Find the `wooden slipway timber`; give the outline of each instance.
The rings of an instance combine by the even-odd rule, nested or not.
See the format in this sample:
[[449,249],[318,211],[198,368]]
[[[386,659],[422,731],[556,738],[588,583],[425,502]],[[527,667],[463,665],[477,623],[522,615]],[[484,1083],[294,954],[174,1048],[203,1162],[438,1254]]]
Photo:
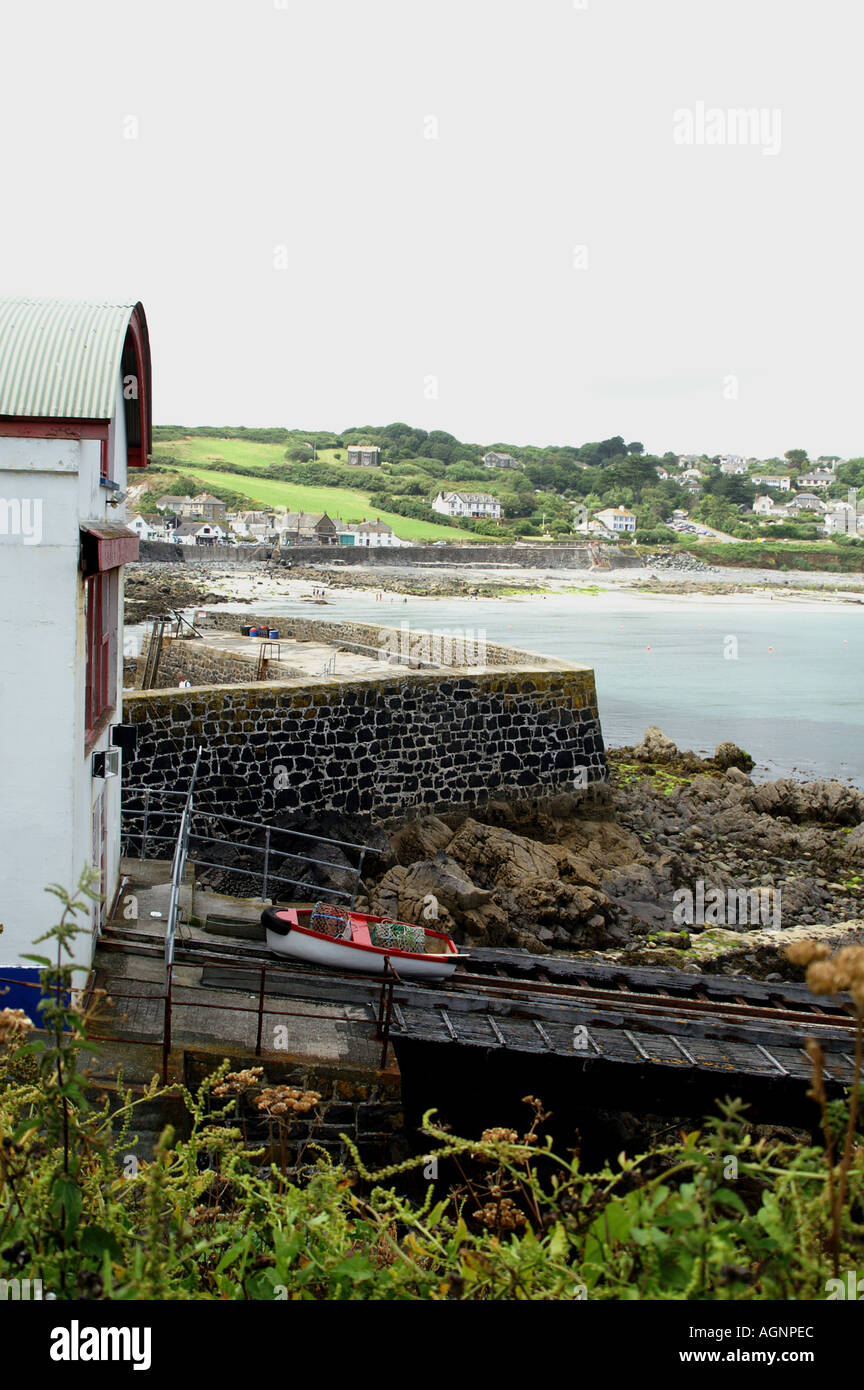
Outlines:
[[[402,1043],[470,1049],[476,1055],[509,1053],[560,1059],[582,1072],[624,1068],[646,1073],[724,1079],[724,1091],[735,1092],[741,1079],[804,1091],[811,1070],[804,1043],[816,1037],[824,1050],[826,1080],[839,1088],[852,1082],[855,1022],[849,1005],[839,998],[814,998],[803,985],[621,966],[600,960],[533,955],[501,949],[475,949],[446,984],[395,983],[389,1035],[398,1057]],[[200,966],[201,996],[213,991],[249,991],[257,971],[267,967],[267,995],[350,1006],[374,1025],[380,992],[379,982],[301,965],[270,975],[274,957],[257,944],[212,936],[205,941],[190,939],[177,943],[177,963]],[[109,927],[100,942],[101,949],[159,955],[162,937]]]

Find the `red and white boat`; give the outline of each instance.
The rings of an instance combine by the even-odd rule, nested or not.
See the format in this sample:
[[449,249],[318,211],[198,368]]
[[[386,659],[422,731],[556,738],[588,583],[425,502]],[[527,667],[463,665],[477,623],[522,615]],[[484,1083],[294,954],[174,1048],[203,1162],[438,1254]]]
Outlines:
[[268,948],[276,953],[310,964],[366,973],[383,974],[386,960],[398,976],[406,980],[437,980],[449,977],[465,957],[448,935],[429,928],[355,912],[319,902],[314,908],[268,908],[263,911],[261,921],[266,930]]

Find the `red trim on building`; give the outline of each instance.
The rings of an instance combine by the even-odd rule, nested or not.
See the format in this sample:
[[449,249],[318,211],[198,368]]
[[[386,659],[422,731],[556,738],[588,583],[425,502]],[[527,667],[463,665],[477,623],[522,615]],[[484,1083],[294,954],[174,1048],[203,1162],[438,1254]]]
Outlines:
[[114,569],[138,559],[140,541],[138,535],[122,527],[92,522],[81,526],[82,568],[86,576]]
[[108,440],[109,421],[87,421],[76,419],[62,419],[47,417],[0,416],[0,436],[9,437],[89,439]]

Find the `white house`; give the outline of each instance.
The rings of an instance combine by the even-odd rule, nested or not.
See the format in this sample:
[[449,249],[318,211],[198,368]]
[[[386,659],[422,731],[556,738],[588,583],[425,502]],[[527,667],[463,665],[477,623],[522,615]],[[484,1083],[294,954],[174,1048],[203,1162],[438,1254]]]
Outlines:
[[763,514],[772,513],[776,513],[782,510],[785,512],[785,508],[778,507],[770,496],[764,495],[760,495],[755,498],[752,508],[753,512]]
[[397,537],[391,527],[379,520],[365,521],[358,523],[348,523],[340,533],[340,543],[350,544],[370,548],[387,548],[409,546],[411,542]]
[[58,918],[60,904],[43,890],[52,882],[74,890],[86,866],[94,868],[102,901],[92,909],[90,931],[76,938],[75,963],[90,965],[95,934],[119,888],[121,755],[124,564],[138,557],[138,536],[125,525],[127,470],[145,467],[151,448],[151,369],[146,317],[141,303],[88,303],[14,297],[0,299],[0,590],[11,598],[0,610],[0,639],[4,678],[0,687],[0,759],[5,793],[0,801],[0,880],[3,890],[0,974],[17,980],[0,1005],[34,1009],[36,970],[19,959]]
[[693,467],[687,469],[680,475],[681,479],[689,481],[700,481],[706,476],[704,472],[697,468]]
[[798,487],[823,490],[828,488],[835,480],[832,472],[826,469],[815,469],[809,473],[801,475],[797,478]]
[[594,515],[594,520],[598,521],[609,530],[615,533],[631,533],[636,531],[636,515],[623,506],[615,508],[607,508],[597,511]]
[[145,541],[165,539],[166,532],[164,524],[155,524],[139,513],[127,520],[128,528],[136,533],[139,539]]
[[720,456],[719,465],[722,473],[731,475],[738,474],[743,474],[747,472],[747,461],[744,456],[731,455],[726,455]]
[[753,475],[752,480],[754,484],[786,491],[791,490],[791,479],[790,475],[763,474],[758,475]]
[[476,519],[499,519],[501,515],[501,506],[499,500],[489,494],[453,492],[440,492],[432,504],[433,509],[440,514],[452,517],[468,517]]
[[180,523],[172,532],[172,540],[185,546],[210,545],[223,542],[226,538],[226,531],[216,523],[193,521]]
[[669,476],[667,469],[660,465],[655,465],[655,472],[659,480],[667,480]]

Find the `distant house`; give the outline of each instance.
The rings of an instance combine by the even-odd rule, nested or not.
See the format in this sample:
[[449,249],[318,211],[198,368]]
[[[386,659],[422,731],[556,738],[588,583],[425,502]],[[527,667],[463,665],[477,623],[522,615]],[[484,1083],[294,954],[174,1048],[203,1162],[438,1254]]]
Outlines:
[[377,446],[359,445],[347,447],[347,461],[349,465],[369,467],[380,465],[380,450]]
[[340,533],[339,538],[340,544],[348,544],[370,548],[395,547],[405,546],[412,543],[396,536],[391,527],[379,520],[365,521],[358,523],[348,523]]
[[158,498],[155,505],[158,511],[163,512],[169,512],[180,515],[183,507],[188,503],[189,498],[184,496],[164,495]]
[[815,469],[809,473],[801,475],[797,478],[798,486],[808,489],[826,490],[835,480],[832,472],[826,469]]
[[327,544],[338,544],[338,529],[334,521],[326,513],[286,512],[278,515],[275,522],[281,545],[310,543]]
[[138,535],[139,539],[145,541],[163,538],[165,531],[164,526],[153,524],[144,517],[139,514],[127,520],[126,525]]
[[838,464],[842,462],[840,456],[819,456],[816,461],[817,467],[821,469],[829,470],[834,472]]
[[486,468],[505,468],[516,469],[520,467],[519,461],[509,454],[489,450],[482,457],[482,462]]
[[632,533],[636,531],[637,522],[635,514],[623,506],[615,508],[606,508],[594,513],[594,520],[598,521],[609,530],[615,533]]
[[680,475],[683,480],[690,481],[700,481],[705,477],[705,473],[699,469],[694,467],[688,468]]
[[498,499],[487,493],[440,492],[432,504],[433,509],[440,514],[452,517],[466,517],[474,519],[501,519],[501,505]]
[[825,511],[825,503],[817,496],[813,493],[805,492],[801,492],[791,499],[789,503],[789,508],[798,511],[808,510],[817,511]]
[[244,539],[259,540],[274,539],[276,532],[276,513],[268,511],[252,511],[233,515],[230,519],[230,525],[235,534]]
[[659,480],[666,480],[670,477],[667,469],[660,465],[655,465],[655,472]]
[[198,521],[183,521],[172,531],[172,540],[176,543],[186,546],[207,545],[213,545],[226,540],[226,534],[222,527],[217,524]]
[[770,496],[764,495],[760,495],[755,498],[752,509],[754,513],[766,514],[770,513],[775,515],[786,514],[786,508],[777,505]]
[[678,464],[679,468],[691,468],[703,461],[702,460],[701,456],[691,455],[678,456]]
[[731,455],[720,456],[719,465],[722,473],[731,475],[747,473],[747,461],[743,456]]
[[208,521],[223,522],[225,518],[226,506],[219,498],[203,493],[191,499],[183,499],[179,509],[180,515],[186,519],[200,518]]
[[764,474],[753,475],[752,480],[754,484],[766,487],[770,487],[784,491],[789,491],[791,488],[791,477],[788,475]]

